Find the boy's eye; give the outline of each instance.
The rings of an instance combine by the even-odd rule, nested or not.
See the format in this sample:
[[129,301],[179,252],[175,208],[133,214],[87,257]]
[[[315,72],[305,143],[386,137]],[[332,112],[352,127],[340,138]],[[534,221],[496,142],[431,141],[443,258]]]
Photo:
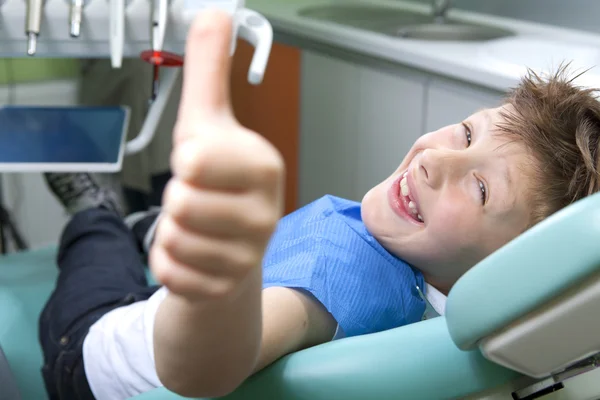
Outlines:
[[472,140],[472,136],[471,131],[467,124],[463,123],[461,123],[465,131],[465,134],[467,142],[467,148],[470,147],[471,142]]
[[[477,187],[481,194],[481,199],[482,205],[485,205],[487,197],[487,190],[485,185],[483,181],[477,178],[474,179],[476,179]],[[461,123],[465,131],[465,135],[467,143],[467,148],[470,147],[472,140],[472,133],[470,128],[465,122]]]
[[477,179],[478,186],[481,193],[481,197],[482,205],[484,205],[486,204],[487,190],[485,184],[479,179]]

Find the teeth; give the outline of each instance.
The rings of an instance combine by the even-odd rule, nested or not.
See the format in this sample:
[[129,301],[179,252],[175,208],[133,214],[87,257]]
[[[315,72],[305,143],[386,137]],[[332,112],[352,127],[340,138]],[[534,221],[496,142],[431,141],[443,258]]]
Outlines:
[[401,188],[401,192],[403,196],[408,196],[410,192],[409,188],[407,184],[407,178],[405,177],[401,180],[400,184]]
[[406,197],[407,196],[409,195],[409,189],[406,185],[402,185],[404,186],[401,186],[401,191],[402,195]]
[[[410,190],[407,183],[407,179],[406,177],[408,173],[408,171],[406,171],[403,175],[403,177],[400,182],[401,193],[404,197],[408,197],[410,193]],[[408,198],[409,201],[408,206],[413,215],[416,214],[419,221],[423,222],[423,219],[420,214],[417,213],[417,208],[416,203]]]

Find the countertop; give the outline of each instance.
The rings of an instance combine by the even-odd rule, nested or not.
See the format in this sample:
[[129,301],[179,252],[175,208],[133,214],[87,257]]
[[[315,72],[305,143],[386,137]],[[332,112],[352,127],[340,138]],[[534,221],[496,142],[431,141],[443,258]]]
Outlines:
[[[246,6],[259,12],[269,19],[276,35],[281,34],[306,41],[308,49],[311,43],[319,43],[452,78],[500,91],[505,91],[517,84],[527,66],[539,72],[547,72],[564,61],[572,61],[572,72],[593,68],[575,81],[582,86],[600,88],[600,68],[595,68],[600,62],[600,35],[534,23],[451,9],[447,15],[453,19],[511,29],[517,34],[512,37],[484,42],[459,42],[427,41],[397,38],[299,16],[298,11],[305,7],[330,4],[357,4],[349,1],[295,0],[280,1],[264,0],[247,0]],[[371,0],[366,5],[379,5],[425,13],[431,12],[428,5],[396,0],[391,1]]]

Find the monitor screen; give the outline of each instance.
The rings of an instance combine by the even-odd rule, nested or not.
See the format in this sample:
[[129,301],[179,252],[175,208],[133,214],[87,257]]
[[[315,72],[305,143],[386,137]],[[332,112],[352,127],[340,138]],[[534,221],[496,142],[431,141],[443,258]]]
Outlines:
[[128,125],[128,109],[124,107],[38,107],[6,106],[0,108],[0,164],[104,164],[121,165],[124,143]]

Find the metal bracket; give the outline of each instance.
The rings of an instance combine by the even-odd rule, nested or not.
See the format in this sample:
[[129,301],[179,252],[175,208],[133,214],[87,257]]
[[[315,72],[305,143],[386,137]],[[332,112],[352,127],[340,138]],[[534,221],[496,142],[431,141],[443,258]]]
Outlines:
[[512,393],[512,398],[515,400],[530,400],[537,399],[564,388],[563,382],[574,377],[591,371],[599,367],[600,367],[600,353],[574,364],[562,371],[542,380],[538,381],[533,384]]

